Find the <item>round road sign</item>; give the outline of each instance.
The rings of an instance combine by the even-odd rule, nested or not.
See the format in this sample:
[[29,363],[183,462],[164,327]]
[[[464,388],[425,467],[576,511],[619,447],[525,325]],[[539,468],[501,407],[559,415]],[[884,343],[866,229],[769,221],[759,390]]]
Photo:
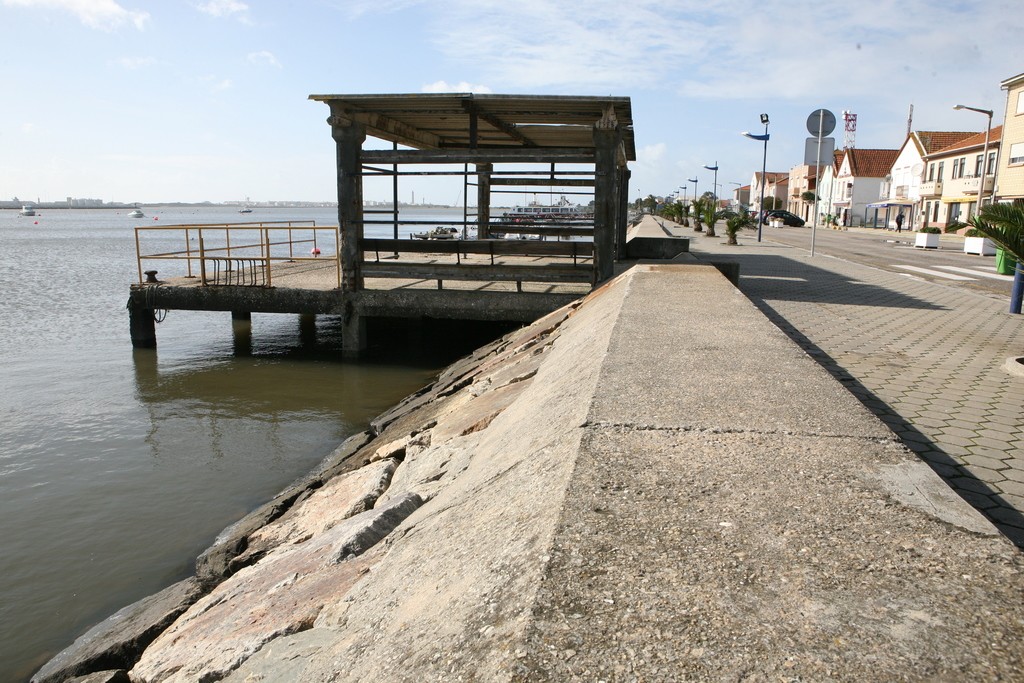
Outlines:
[[832,112],[826,109],[818,109],[810,114],[807,120],[807,129],[810,134],[815,137],[819,136],[823,137],[832,133],[835,128],[836,122],[836,117]]

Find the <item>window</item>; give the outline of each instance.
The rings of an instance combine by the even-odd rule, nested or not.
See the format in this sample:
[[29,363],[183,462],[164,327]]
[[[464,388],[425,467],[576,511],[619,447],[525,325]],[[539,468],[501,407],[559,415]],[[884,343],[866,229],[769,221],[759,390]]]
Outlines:
[[961,160],[959,159],[954,159],[953,162],[951,172],[951,180],[957,179],[962,177]]
[[939,214],[939,207],[941,202],[935,201],[933,208],[934,213],[933,214],[933,222],[938,222]]
[[987,165],[986,175],[991,175],[995,172],[996,164],[996,152],[990,152]]
[[937,173],[937,177],[936,179],[940,181],[943,179],[943,170],[944,162],[940,161],[938,165]]
[[975,177],[978,177],[982,175],[982,169],[983,155],[979,154],[976,158],[975,170],[974,173]]
[[929,166],[928,177],[928,181],[930,182],[935,180],[935,163],[931,163]]
[[1024,114],[1024,90],[1022,90],[1018,95],[1016,111],[1017,114]]
[[1010,147],[1009,154],[1009,165],[1015,165],[1024,164],[1024,142],[1012,144]]

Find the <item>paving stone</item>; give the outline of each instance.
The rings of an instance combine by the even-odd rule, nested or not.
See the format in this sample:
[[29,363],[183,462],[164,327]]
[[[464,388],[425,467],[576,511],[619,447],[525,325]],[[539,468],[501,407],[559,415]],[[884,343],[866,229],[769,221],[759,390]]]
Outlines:
[[[981,456],[1003,461],[1007,461],[1011,455],[1010,451],[1003,449],[997,449],[982,445],[976,445],[968,447],[969,455],[964,457]],[[1008,463],[1003,466],[1008,467]]]
[[971,476],[964,476],[952,479],[949,481],[957,490],[970,491],[986,495],[994,493],[993,488],[987,483]]
[[977,431],[975,430],[964,429],[955,427],[948,427],[941,429],[940,438],[953,437],[958,437],[975,441],[979,435]]
[[972,491],[960,489],[954,487],[960,497],[977,509],[986,512],[999,506],[998,502],[994,500],[993,496],[983,494]]
[[[1002,485],[1006,480],[999,470],[974,461],[968,458],[965,469],[972,476],[997,492],[1002,492]],[[987,459],[980,459],[986,462],[993,462]],[[1001,464],[997,460],[995,464]]]
[[944,446],[948,444],[954,446],[960,446],[966,449],[967,447],[975,445],[973,439],[961,437],[960,436],[945,434],[940,434],[937,439],[938,443]]

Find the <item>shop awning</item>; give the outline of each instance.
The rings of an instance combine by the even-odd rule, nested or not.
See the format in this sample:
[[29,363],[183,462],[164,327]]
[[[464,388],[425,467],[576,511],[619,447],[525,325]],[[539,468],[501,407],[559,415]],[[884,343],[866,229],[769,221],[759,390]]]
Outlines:
[[914,206],[917,202],[906,200],[887,200],[880,202],[872,203],[867,205],[867,208],[877,208],[900,207]]
[[960,197],[948,198],[944,197],[940,200],[944,203],[977,203],[977,196],[966,196],[964,197]]

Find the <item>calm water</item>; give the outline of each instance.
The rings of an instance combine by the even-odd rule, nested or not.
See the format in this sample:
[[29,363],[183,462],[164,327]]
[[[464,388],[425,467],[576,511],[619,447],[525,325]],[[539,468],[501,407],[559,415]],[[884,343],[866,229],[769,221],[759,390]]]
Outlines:
[[253,314],[251,342],[237,344],[229,313],[171,312],[157,328],[158,350],[132,351],[128,332],[127,293],[136,276],[132,227],[158,218],[161,224],[314,218],[318,224],[336,224],[334,209],[260,210],[241,218],[234,210],[144,207],[146,219],[130,219],[123,210],[41,210],[37,218],[20,217],[17,211],[0,211],[0,612],[0,681],[21,681],[90,626],[121,607],[190,574],[194,557],[224,528],[314,466],[349,434],[365,428],[367,421],[425,383],[444,365],[482,340],[470,338],[427,356],[414,346],[358,364],[340,362],[340,328],[333,319],[318,318],[315,333],[300,328],[298,316]]

